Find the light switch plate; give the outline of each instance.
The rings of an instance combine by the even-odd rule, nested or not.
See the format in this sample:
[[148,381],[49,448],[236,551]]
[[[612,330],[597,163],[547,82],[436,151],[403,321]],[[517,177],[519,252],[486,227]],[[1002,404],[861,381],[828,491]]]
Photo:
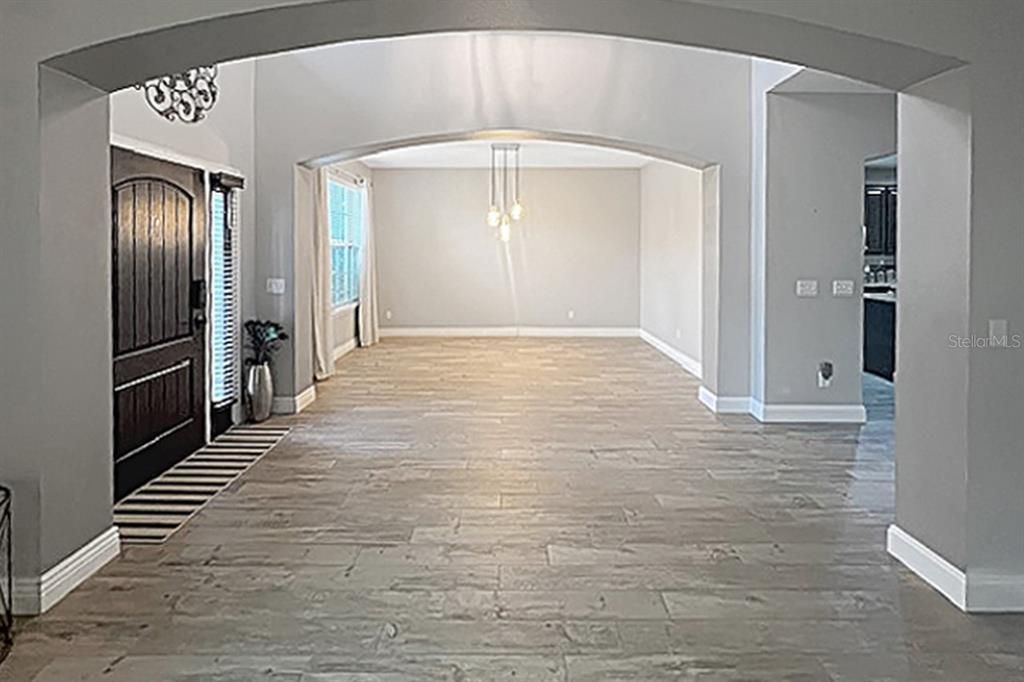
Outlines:
[[1008,322],[1004,319],[991,319],[988,324],[989,328],[989,342],[991,346],[996,347],[1006,346],[1008,342]]
[[268,278],[266,286],[267,292],[273,295],[283,295],[286,290],[286,281],[282,278]]
[[855,292],[855,284],[853,280],[834,280],[832,284],[833,296],[838,297],[852,297]]
[[797,297],[816,297],[818,294],[818,280],[797,280],[796,285],[796,293]]

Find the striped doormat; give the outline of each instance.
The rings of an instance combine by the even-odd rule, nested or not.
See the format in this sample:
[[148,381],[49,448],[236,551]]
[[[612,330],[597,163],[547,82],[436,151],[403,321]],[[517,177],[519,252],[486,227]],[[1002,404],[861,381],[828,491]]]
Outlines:
[[247,425],[232,428],[114,506],[114,523],[118,526],[122,542],[130,544],[159,544],[165,541],[218,494],[282,440],[291,429],[284,427],[257,426]]

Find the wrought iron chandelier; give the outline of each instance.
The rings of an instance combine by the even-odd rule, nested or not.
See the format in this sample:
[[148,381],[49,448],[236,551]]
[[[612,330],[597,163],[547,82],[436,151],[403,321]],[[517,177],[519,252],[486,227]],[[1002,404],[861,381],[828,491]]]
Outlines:
[[491,145],[489,209],[487,216],[488,225],[498,229],[498,235],[502,242],[510,241],[512,223],[522,219],[524,211],[520,198],[520,144],[501,143]]
[[194,67],[181,72],[153,78],[136,85],[136,89],[144,90],[147,102],[153,110],[169,121],[178,121],[191,124],[201,122],[217,101],[218,91],[216,80],[218,69],[217,65]]

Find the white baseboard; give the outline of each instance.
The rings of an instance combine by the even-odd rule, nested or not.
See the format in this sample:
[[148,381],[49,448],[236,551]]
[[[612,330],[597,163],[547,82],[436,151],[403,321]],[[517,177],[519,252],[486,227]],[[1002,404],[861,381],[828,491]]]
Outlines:
[[750,397],[720,397],[715,394],[705,387],[701,386],[698,392],[698,397],[701,403],[705,405],[710,411],[720,414],[748,414],[750,411]]
[[101,569],[120,554],[120,541],[117,526],[108,529],[37,578],[14,578],[14,612],[19,615],[37,615],[46,612],[64,598],[74,589]]
[[702,364],[695,359],[670,345],[664,341],[650,333],[641,329],[639,335],[641,339],[674,361],[689,373],[698,379],[702,378]]
[[580,337],[599,338],[634,338],[639,336],[639,329],[631,327],[519,327],[517,336],[524,337],[549,337],[572,338]]
[[332,359],[335,363],[347,354],[356,348],[358,344],[357,338],[352,338],[343,344],[334,348],[332,355]]
[[1024,575],[1019,574],[1009,575],[1000,575],[987,572],[973,571],[968,567],[967,576],[967,589],[966,593],[967,611],[973,613],[1024,613]]
[[887,533],[887,552],[962,610],[971,613],[1024,613],[1024,574],[1004,575],[981,571],[962,571],[898,526],[894,524],[889,526]]
[[315,385],[312,385],[296,396],[275,396],[272,405],[272,412],[276,414],[298,414],[315,401],[317,396]]
[[577,337],[592,337],[609,338],[638,337],[639,330],[632,327],[386,327],[380,329],[380,337],[562,337],[566,338]]
[[887,528],[887,551],[912,571],[962,610],[966,610],[967,602],[967,585],[964,572],[950,563],[905,531],[894,524]]
[[379,330],[381,338],[396,337],[512,337],[517,336],[517,327],[383,327]]
[[13,581],[13,592],[12,611],[15,616],[32,616],[42,614],[40,599],[40,583],[38,578],[16,577]]
[[849,423],[862,424],[866,422],[866,410],[862,404],[831,405],[799,404],[766,404],[751,398],[750,403],[750,413],[761,422],[770,423]]

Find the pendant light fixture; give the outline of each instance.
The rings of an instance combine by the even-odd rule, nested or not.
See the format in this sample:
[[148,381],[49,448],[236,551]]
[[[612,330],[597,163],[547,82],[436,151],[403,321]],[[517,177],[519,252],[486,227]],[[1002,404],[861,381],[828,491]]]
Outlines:
[[489,207],[487,215],[487,224],[498,229],[498,236],[504,243],[510,240],[512,223],[522,219],[524,211],[520,198],[520,144],[501,143],[491,145],[490,185],[489,190]]

